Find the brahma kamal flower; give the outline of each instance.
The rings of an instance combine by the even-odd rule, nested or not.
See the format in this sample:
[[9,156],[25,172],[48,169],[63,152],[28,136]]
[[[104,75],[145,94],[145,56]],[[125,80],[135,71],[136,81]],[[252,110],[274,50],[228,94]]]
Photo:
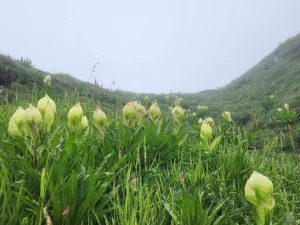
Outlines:
[[56,105],[54,101],[46,94],[45,97],[42,98],[38,101],[37,106],[38,109],[41,114],[43,123],[47,131],[49,131],[51,127],[54,122],[54,119],[56,111]]
[[43,81],[45,86],[51,86],[51,76],[49,75],[47,75],[45,76]]
[[128,102],[122,109],[122,120],[126,127],[134,125],[135,121],[134,121],[136,116],[136,112],[134,102],[132,101]]
[[173,120],[176,124],[181,125],[184,119],[185,112],[184,111],[181,107],[177,105],[178,106],[173,107],[171,112]]
[[250,177],[247,181],[245,187],[245,196],[247,200],[255,206],[260,205],[268,209],[269,210],[273,209],[275,205],[275,201],[273,197],[272,196],[273,189],[273,185],[269,178],[255,171],[254,171]]
[[277,108],[278,113],[279,112],[282,112],[282,108]]
[[287,110],[289,110],[289,106],[286,102],[284,105],[284,109]]
[[81,126],[82,121],[83,117],[83,111],[81,106],[80,103],[78,103],[75,105],[69,110],[68,115],[68,123],[69,127],[73,129],[76,128],[80,128]]
[[258,219],[260,224],[265,224],[266,214],[275,207],[275,200],[272,195],[273,189],[273,185],[269,178],[255,171],[254,171],[250,177],[247,181],[245,187],[245,196],[248,201],[256,207],[256,211]]
[[106,125],[107,121],[107,117],[105,113],[98,107],[97,107],[93,115],[93,123],[96,128],[99,129],[103,128]]
[[122,118],[123,122],[127,127],[131,126],[140,125],[143,123],[144,116],[148,113],[147,112],[144,106],[140,104],[136,101],[129,101],[122,109]]
[[56,113],[56,105],[54,101],[46,94],[45,97],[41,98],[38,102],[37,107],[42,115],[46,113],[45,112],[49,110],[53,113]]
[[29,133],[29,127],[26,119],[26,115],[24,109],[21,107],[19,107],[10,119],[8,126],[8,131],[11,136],[16,137],[21,137],[25,135],[26,137]]
[[223,116],[224,120],[228,122],[232,122],[232,120],[231,113],[229,111],[225,111],[223,114]]
[[97,133],[97,137],[101,140],[103,140],[105,132],[105,127],[107,124],[107,117],[105,113],[98,107],[97,107],[93,115],[93,123],[96,129]]
[[212,137],[212,129],[210,125],[206,122],[204,121],[202,124],[200,133],[201,137],[205,138],[208,143]]
[[160,120],[161,116],[161,111],[159,106],[157,102],[155,102],[150,106],[149,111],[149,116],[152,121],[156,123]]

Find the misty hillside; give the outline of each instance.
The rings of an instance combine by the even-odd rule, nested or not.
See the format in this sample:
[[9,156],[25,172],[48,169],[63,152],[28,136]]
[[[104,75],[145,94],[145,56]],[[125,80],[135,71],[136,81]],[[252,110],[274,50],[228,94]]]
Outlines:
[[[300,106],[300,33],[282,44],[255,66],[240,77],[221,89],[204,91],[194,94],[178,94],[184,98],[183,106],[186,108],[194,109],[199,105],[208,105],[213,115],[219,115],[222,111],[227,110],[232,111],[236,120],[246,123],[252,119],[257,117],[262,123],[266,123],[275,109],[286,101],[299,112]],[[15,98],[30,98],[34,89],[39,96],[39,90],[43,90],[43,78],[47,73],[34,68],[30,60],[16,60],[0,54],[0,84],[5,90],[2,95],[6,94],[6,101],[14,101]],[[99,87],[97,83],[93,84],[80,81],[67,74],[55,74],[53,77],[53,82],[54,95],[73,97],[74,101],[78,100],[85,101],[85,99],[98,102],[107,107],[113,106],[119,102],[123,103],[131,99],[143,99],[147,94],[137,94],[129,92],[113,91]],[[165,108],[167,104],[165,95],[157,95],[149,94],[150,100],[157,99]],[[270,101],[270,96],[275,97]],[[1,98],[2,103],[5,98]]]
[[[220,90],[212,91],[208,93],[199,92],[193,96],[190,95],[190,105],[195,107],[199,104],[209,105],[212,111],[220,112],[224,110],[229,110],[235,113],[236,117],[247,120],[254,116],[263,116],[265,122],[269,120],[270,115],[277,107],[282,105],[286,101],[299,112],[300,110],[300,33],[296,36],[289,39],[274,50],[271,54],[267,56],[255,66],[249,70],[243,75]],[[270,100],[271,96],[275,98]]]
[[[2,90],[0,94],[2,95],[0,104],[7,103],[12,103],[21,100],[31,100],[32,98],[37,99],[43,95],[44,86],[43,82],[44,76],[49,73],[34,68],[31,61],[28,59],[15,60],[8,56],[0,55],[0,89]],[[130,94],[125,95],[119,91],[111,92],[110,90],[102,88],[96,83],[93,84],[81,81],[67,74],[52,74],[52,87],[49,91],[52,96],[56,99],[66,98],[69,101],[74,102],[79,101],[83,102],[90,101],[97,103],[101,103],[101,106],[105,108],[110,108],[119,102],[121,103],[130,100]]]

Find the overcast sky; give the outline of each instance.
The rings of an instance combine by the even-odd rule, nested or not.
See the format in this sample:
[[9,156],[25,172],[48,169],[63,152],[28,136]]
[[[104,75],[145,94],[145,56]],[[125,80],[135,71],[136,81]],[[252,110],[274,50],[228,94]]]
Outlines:
[[172,91],[193,92],[222,86],[241,75],[268,54],[279,44],[300,32],[300,0],[158,0],[4,0],[0,0],[0,53],[7,54],[17,58],[22,56],[31,58],[36,67],[53,73],[61,72],[68,73],[82,80],[91,81],[90,72],[94,63],[99,62],[94,74],[99,83],[108,88],[115,82],[114,88],[138,92],[168,92]]

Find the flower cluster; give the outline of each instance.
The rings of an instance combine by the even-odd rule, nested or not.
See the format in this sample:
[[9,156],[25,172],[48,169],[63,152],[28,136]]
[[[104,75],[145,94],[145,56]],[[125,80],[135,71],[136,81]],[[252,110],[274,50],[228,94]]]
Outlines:
[[55,115],[56,111],[56,105],[54,101],[46,94],[45,97],[44,97],[38,101],[37,106],[37,107],[41,114],[43,123],[44,125],[44,129],[48,132],[54,122]]
[[69,110],[68,115],[68,123],[69,127],[73,130],[83,130],[87,128],[88,126],[88,121],[86,116],[84,115],[83,114],[83,110],[80,104],[81,103],[78,103],[75,105]]
[[275,120],[277,123],[285,125],[294,123],[296,121],[297,117],[297,113],[295,111],[291,110],[289,105],[286,102],[281,109],[281,107],[278,108],[276,113],[275,116]]
[[206,113],[208,111],[208,107],[206,106],[199,105],[197,108],[198,111],[202,113]]
[[232,122],[232,120],[231,113],[229,111],[225,111],[222,116],[223,116],[224,121],[228,122]]
[[40,131],[49,131],[53,123],[56,110],[56,106],[54,101],[47,95],[38,101],[37,108],[30,104],[29,107],[24,110],[22,107],[19,107],[10,119],[8,127],[8,131],[11,136],[16,137],[31,137],[36,139]]
[[161,111],[159,106],[157,102],[156,101],[150,106],[149,111],[149,116],[152,121],[156,124],[158,123],[161,117]]
[[171,109],[171,113],[174,125],[176,130],[178,130],[183,124],[185,113],[184,109],[178,105],[176,106],[175,107]]
[[136,101],[130,101],[123,107],[122,112],[122,119],[126,127],[132,127],[138,125],[142,125],[144,117],[147,113],[147,112],[144,106],[140,104]]

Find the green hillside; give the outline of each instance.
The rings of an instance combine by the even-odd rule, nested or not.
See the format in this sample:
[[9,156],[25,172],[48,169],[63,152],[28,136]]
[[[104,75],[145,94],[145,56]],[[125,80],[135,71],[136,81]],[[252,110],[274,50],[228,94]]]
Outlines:
[[[281,106],[284,102],[288,102],[296,111],[300,112],[300,33],[296,36],[289,39],[274,50],[271,54],[267,56],[255,66],[249,70],[243,75],[226,86],[218,90],[210,92],[204,96],[203,92],[188,96],[191,106],[195,107],[199,104],[204,104],[209,106],[213,111],[220,112],[224,110],[228,110],[232,111],[237,119],[243,119],[247,114],[249,118],[255,116],[264,123],[268,122],[275,109]],[[270,101],[270,96],[274,96],[274,100]]]
[[[49,73],[34,68],[30,61],[22,59],[20,60],[15,60],[8,56],[0,55],[0,72],[1,104],[7,104],[21,101],[36,100],[40,98],[44,93],[44,86],[43,79]],[[113,92],[98,86],[99,85],[80,81],[67,74],[52,74],[52,88],[47,92],[56,99],[65,100],[72,102],[80,101],[87,104],[92,103],[96,104],[101,102],[101,106],[105,108],[111,108],[116,104],[128,101],[129,97],[117,91]]]
[[[285,102],[289,103],[293,109],[300,113],[300,34],[289,39],[278,47],[269,55],[243,75],[221,89],[204,91],[194,94],[176,94],[184,99],[183,106],[190,109],[195,110],[198,105],[208,105],[211,115],[216,116],[220,115],[223,111],[228,110],[232,112],[233,116],[236,120],[246,124],[252,120],[258,120],[260,125],[265,126],[269,123],[275,110]],[[53,94],[59,97],[66,96],[74,101],[93,102],[98,102],[106,108],[110,108],[119,102],[123,103],[131,99],[136,99],[143,100],[145,96],[149,96],[150,102],[155,99],[159,101],[163,109],[170,105],[170,100],[166,100],[166,95],[144,94],[139,94],[121,91],[111,91],[100,87],[96,84],[92,84],[80,81],[67,74],[53,74]],[[31,98],[34,90],[37,95],[36,99],[42,95],[43,85],[43,78],[47,73],[34,68],[31,63],[24,60],[15,60],[6,56],[0,55],[0,84],[3,88],[1,101],[7,101],[12,102],[17,99],[24,98],[27,100]],[[270,95],[275,97],[270,101]]]

